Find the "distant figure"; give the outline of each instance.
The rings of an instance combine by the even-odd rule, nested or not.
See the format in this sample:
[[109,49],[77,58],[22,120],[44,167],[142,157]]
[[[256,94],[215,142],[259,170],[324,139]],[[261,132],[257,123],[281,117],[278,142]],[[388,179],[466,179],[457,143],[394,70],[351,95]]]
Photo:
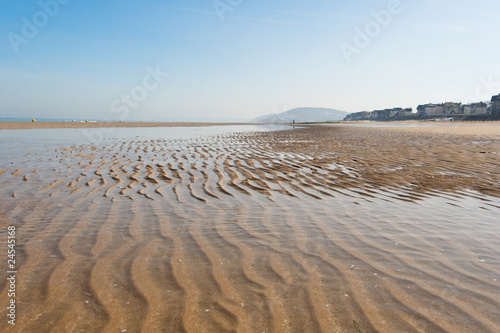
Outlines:
[[295,120],[293,120],[293,124],[295,124]]

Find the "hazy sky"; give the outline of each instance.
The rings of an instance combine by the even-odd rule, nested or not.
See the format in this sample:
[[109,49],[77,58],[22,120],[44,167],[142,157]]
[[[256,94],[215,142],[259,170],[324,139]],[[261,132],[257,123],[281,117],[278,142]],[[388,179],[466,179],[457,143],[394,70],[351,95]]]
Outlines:
[[498,39],[500,8],[499,0],[342,1],[326,0],[301,1],[225,0],[128,1],[60,0],[25,1],[5,0],[0,3],[0,116],[13,117],[156,120],[252,118],[301,106],[329,107],[352,112],[397,106],[414,108],[421,103],[489,99],[492,94],[500,93],[500,44]]

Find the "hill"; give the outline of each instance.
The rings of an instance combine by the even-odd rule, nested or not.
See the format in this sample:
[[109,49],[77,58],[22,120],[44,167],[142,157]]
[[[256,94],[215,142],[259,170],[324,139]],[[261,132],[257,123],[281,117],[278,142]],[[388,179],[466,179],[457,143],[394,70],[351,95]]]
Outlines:
[[337,121],[343,120],[349,113],[347,112],[334,109],[326,108],[303,107],[301,108],[296,108],[282,113],[276,114],[270,114],[259,117],[252,120],[251,122],[268,123],[291,123],[294,121],[298,123],[305,122],[314,122]]

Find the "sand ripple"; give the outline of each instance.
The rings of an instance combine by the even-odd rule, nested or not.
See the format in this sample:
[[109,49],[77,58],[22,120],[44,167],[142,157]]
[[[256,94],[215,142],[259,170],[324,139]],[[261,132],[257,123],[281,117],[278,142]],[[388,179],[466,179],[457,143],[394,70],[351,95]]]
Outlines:
[[[500,322],[500,223],[500,141],[485,138],[479,146],[466,137],[446,135],[414,134],[355,128],[311,127],[289,131],[217,135],[198,139],[110,141],[107,145],[54,148],[33,162],[0,170],[0,225],[17,225],[17,282],[18,320],[15,328],[0,320],[0,330],[7,332],[413,332],[497,332]],[[1,304],[7,304],[7,282],[0,280]],[[5,260],[0,269],[7,272]]]

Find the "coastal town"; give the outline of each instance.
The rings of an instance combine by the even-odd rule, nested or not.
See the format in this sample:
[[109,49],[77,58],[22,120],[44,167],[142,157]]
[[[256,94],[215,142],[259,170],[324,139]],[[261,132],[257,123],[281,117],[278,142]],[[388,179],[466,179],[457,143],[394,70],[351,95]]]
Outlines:
[[398,107],[390,109],[367,111],[363,111],[350,114],[343,121],[374,120],[386,120],[423,119],[444,119],[452,120],[456,118],[461,119],[473,118],[474,119],[485,119],[491,117],[495,119],[500,118],[500,94],[492,97],[490,103],[481,102],[468,104],[449,102],[438,104],[427,104],[419,105],[415,114],[412,108],[404,108]]

